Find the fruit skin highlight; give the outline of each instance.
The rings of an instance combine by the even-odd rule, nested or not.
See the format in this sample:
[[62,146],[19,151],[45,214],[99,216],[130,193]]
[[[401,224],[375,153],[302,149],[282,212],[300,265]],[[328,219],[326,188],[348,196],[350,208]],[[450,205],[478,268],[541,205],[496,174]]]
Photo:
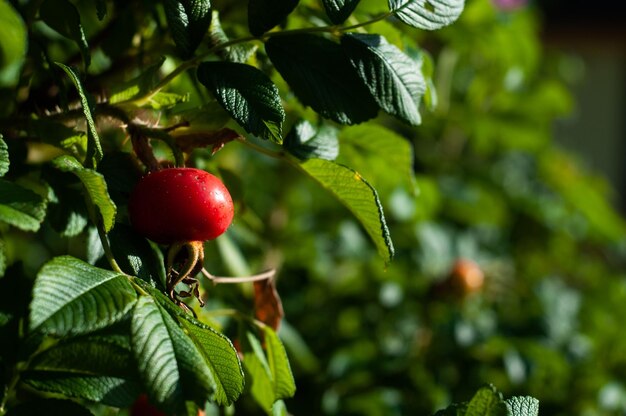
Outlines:
[[227,189],[219,179],[203,170],[192,168],[168,168],[149,173],[140,179],[131,195],[128,207],[131,224],[138,233],[160,244],[168,244],[213,240],[226,231],[233,219],[234,211],[232,199]]

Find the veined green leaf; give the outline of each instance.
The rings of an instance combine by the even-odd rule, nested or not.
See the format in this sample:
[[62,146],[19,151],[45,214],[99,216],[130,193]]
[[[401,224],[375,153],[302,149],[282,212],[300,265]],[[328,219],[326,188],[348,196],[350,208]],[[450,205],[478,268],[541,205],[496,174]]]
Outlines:
[[27,50],[27,29],[21,17],[8,0],[0,0],[0,86],[14,84],[17,80],[19,76],[19,68],[20,68]]
[[295,8],[300,0],[249,0],[248,5],[248,25],[251,33],[255,36],[259,36],[266,32],[283,21]]
[[250,374],[253,381],[252,388],[252,393],[255,399],[262,407],[268,415],[272,415],[272,407],[277,400],[292,397],[295,393],[296,388],[285,350],[280,340],[274,331],[269,327],[266,326],[262,328],[265,345],[265,352],[259,341],[249,332],[247,338],[253,351],[244,354],[244,365]]
[[209,0],[165,0],[164,4],[167,21],[172,34],[172,37],[180,53],[186,58],[192,56],[204,37],[210,25],[212,13],[211,12],[211,5]]
[[506,405],[508,412],[508,416],[539,416],[539,401],[533,397],[527,396],[517,396],[506,400]]
[[239,397],[243,390],[244,384],[243,371],[236,351],[229,339],[206,325],[190,317],[186,316],[179,320],[186,333],[191,339],[200,352],[206,364],[213,375],[215,392],[214,399],[218,404],[225,405],[231,404]]
[[311,158],[316,158],[328,160],[335,160],[339,153],[338,130],[330,125],[324,124],[317,129],[311,124],[306,119],[295,124],[287,136],[283,145],[291,154],[303,160]]
[[105,230],[107,232],[113,227],[117,209],[115,204],[109,195],[107,189],[107,185],[103,175],[92,169],[84,168],[75,158],[65,155],[54,159],[53,163],[55,167],[62,171],[72,173],[78,177],[83,184],[91,201],[98,209],[101,215]]
[[126,277],[117,273],[94,267],[78,259],[69,256],[55,257],[43,266],[37,276],[33,291],[33,299],[30,306],[30,330],[61,336],[69,334],[79,334],[106,327],[122,319],[127,313],[136,301],[136,293]]
[[412,125],[418,125],[421,121],[419,110],[419,102],[426,89],[424,78],[418,65],[394,45],[390,44],[381,36],[373,34],[365,34],[352,33],[342,36],[341,43],[345,52],[359,76],[367,86],[380,107],[387,112]]
[[321,159],[310,159],[299,166],[325,188],[333,194],[351,211],[364,227],[376,246],[380,255],[388,262],[393,258],[394,252],[393,244],[387,227],[383,209],[376,191],[359,173],[345,166]]
[[131,323],[131,342],[134,355],[138,365],[140,375],[151,399],[157,404],[165,409],[173,412],[182,409],[186,400],[192,400],[198,403],[204,403],[213,393],[217,393],[217,384],[212,371],[196,345],[185,333],[171,316],[149,296],[142,296],[138,302],[133,314],[133,319]]
[[0,179],[0,221],[9,224],[25,231],[37,231],[45,217],[47,203],[41,196],[32,191],[8,181]]
[[56,64],[65,71],[72,81],[79,94],[84,115],[87,122],[88,132],[87,130],[88,136],[87,157],[86,162],[87,167],[96,167],[99,162],[103,157],[103,153],[95,123],[91,113],[91,106],[84,90],[78,74],[73,68],[57,62]]
[[491,385],[480,388],[468,404],[465,416],[507,416],[507,408],[501,394]]
[[358,4],[360,0],[323,0],[323,4],[325,8],[327,14],[331,21],[335,24],[340,24],[344,22],[350,15],[354,10]]
[[349,166],[364,175],[375,187],[388,182],[395,185],[402,183],[410,187],[414,176],[413,169],[413,150],[409,141],[392,131],[380,125],[369,123],[361,125],[348,127],[340,131],[339,140],[341,144],[340,153],[337,162]]
[[3,140],[3,137],[0,133],[0,177],[4,176],[8,172],[10,164],[8,149],[7,143]]
[[273,83],[264,73],[252,66],[244,64],[229,62],[203,62],[198,69],[197,76],[201,83],[207,87],[227,112],[248,132],[278,143],[282,143],[282,124],[285,118],[285,114],[277,87]]
[[42,20],[49,26],[60,34],[69,39],[74,41],[78,46],[83,57],[84,64],[86,70],[90,65],[91,59],[89,47],[81,22],[79,13],[76,7],[68,0],[44,0],[39,9],[39,14]]
[[300,35],[276,36],[266,42],[266,52],[280,74],[291,87],[294,93],[303,104],[311,107],[322,116],[343,124],[356,124],[373,118],[377,115],[379,107],[367,88],[360,79],[342,50],[341,46],[323,37],[309,34],[298,34]]
[[31,362],[28,369],[22,376],[23,381],[39,390],[57,393],[70,397],[75,397],[102,403],[117,407],[128,407],[142,390],[135,368],[135,364],[130,349],[119,344],[112,339],[101,337],[84,337],[61,342],[55,346],[38,354]]
[[446,26],[457,20],[464,8],[464,0],[388,0],[389,9],[394,13],[396,17],[406,24],[418,28],[428,30],[435,30]]
[[206,365],[212,373],[215,384],[213,398],[219,404],[226,405],[235,401],[243,391],[244,383],[244,374],[236,351],[229,339],[225,336],[185,313],[160,291],[156,290],[141,280],[135,281],[151,294],[160,306],[176,318],[185,333],[195,345],[203,358],[201,365]]

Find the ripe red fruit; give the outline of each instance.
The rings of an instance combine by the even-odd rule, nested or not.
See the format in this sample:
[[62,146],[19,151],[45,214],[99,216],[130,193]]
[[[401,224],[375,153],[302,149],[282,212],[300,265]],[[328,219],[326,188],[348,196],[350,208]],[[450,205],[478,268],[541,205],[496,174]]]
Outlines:
[[133,404],[130,410],[130,416],[166,416],[166,414],[158,409],[153,405],[149,401],[148,396],[142,393]]
[[224,184],[216,177],[202,170],[191,168],[169,168],[152,172],[141,178],[132,193],[129,202],[129,214],[131,223],[137,232],[158,243],[165,244],[212,240],[224,233],[231,223],[234,215],[232,199]]

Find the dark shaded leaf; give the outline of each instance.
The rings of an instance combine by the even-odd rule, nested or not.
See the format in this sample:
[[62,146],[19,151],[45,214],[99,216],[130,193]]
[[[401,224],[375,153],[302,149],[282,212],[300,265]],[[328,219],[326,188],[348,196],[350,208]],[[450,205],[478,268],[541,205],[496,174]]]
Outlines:
[[426,89],[425,82],[419,65],[410,58],[394,45],[390,44],[381,36],[373,34],[363,34],[351,33],[343,36],[341,42],[345,52],[359,76],[367,86],[380,107],[387,112],[412,125],[418,125],[421,120],[419,112],[419,102]]
[[323,4],[325,8],[327,14],[331,21],[335,24],[340,24],[344,22],[350,15],[354,10],[358,4],[360,0],[323,0]]
[[39,12],[41,19],[49,26],[60,34],[69,39],[74,41],[78,46],[83,57],[85,69],[90,66],[91,58],[89,47],[81,22],[80,15],[76,7],[69,0],[44,0],[40,7]]
[[285,118],[285,114],[277,87],[273,83],[263,72],[250,65],[228,62],[204,62],[199,66],[197,74],[199,80],[209,90],[228,113],[248,132],[277,143],[282,143],[282,124]]
[[328,160],[333,160],[339,155],[339,143],[337,135],[338,133],[337,129],[324,123],[317,130],[312,124],[305,120],[302,120],[294,125],[285,139],[283,146],[293,155],[303,160],[311,158],[316,158]]
[[124,224],[118,223],[108,234],[111,246],[115,259],[122,270],[127,273],[138,277],[156,287],[165,290],[165,274],[164,259],[160,250],[146,239],[138,234],[130,227]]
[[204,37],[211,23],[211,5],[209,0],[165,0],[164,4],[167,21],[177,48],[183,57],[188,57],[192,56]]
[[248,25],[251,33],[255,36],[259,36],[266,32],[283,21],[295,8],[300,0],[249,0],[248,5]]
[[8,181],[0,179],[0,221],[11,225],[25,231],[37,231],[44,219],[46,214],[46,202],[41,196],[34,192]]
[[323,37],[307,34],[276,36],[266,42],[266,51],[278,71],[291,87],[294,93],[303,104],[310,106],[321,115],[342,124],[356,124],[370,119],[376,116],[379,108],[374,99],[355,71],[339,45]]
[[111,406],[122,407],[129,406],[141,391],[141,386],[135,368],[135,364],[129,347],[121,345],[115,342],[115,338],[101,337],[85,337],[64,341],[38,354],[31,362],[28,369],[23,376],[24,381],[37,389],[103,403]]

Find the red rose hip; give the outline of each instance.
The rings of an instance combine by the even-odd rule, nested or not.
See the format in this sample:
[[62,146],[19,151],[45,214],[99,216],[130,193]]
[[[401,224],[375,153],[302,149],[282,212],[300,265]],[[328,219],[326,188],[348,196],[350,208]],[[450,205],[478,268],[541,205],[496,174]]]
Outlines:
[[187,242],[212,240],[225,232],[232,222],[234,212],[232,199],[224,184],[216,177],[202,170],[193,168],[170,168],[152,172],[141,178],[132,193],[129,202],[129,213],[131,224],[138,233],[160,244],[170,244]]

